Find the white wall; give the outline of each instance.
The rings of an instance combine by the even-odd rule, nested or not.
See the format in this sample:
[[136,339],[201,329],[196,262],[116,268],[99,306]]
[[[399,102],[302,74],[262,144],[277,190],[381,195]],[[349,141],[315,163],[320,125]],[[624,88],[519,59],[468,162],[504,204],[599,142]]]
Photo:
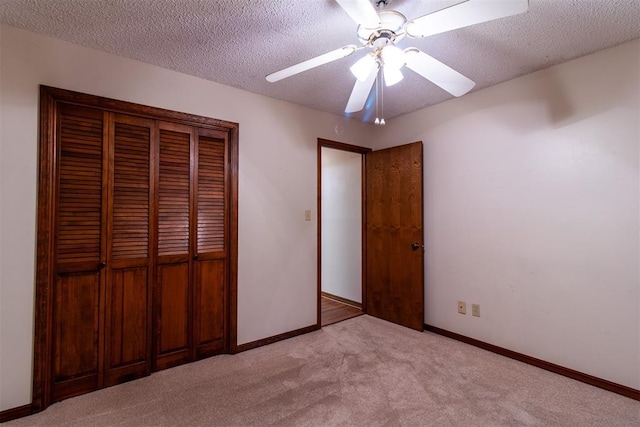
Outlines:
[[[425,260],[425,319],[426,323],[640,390],[640,318],[639,249],[640,41],[637,40],[386,122],[375,148],[424,140]],[[481,318],[457,314],[456,300],[481,304]]]
[[[379,147],[421,140],[425,141],[426,323],[450,330],[622,384],[640,389],[639,241],[640,41],[635,41],[390,121],[385,128],[370,126],[1,25],[0,36],[0,410],[30,403],[34,284],[37,164],[38,83],[226,120],[240,122],[239,257],[239,345],[316,323],[316,221],[304,222],[304,210],[316,211],[316,140],[320,137],[366,146],[375,134]],[[457,299],[481,304],[481,318],[456,313]],[[345,127],[342,136],[333,134],[336,123]]]
[[[316,320],[316,221],[306,222],[303,215],[306,209],[316,212],[317,172],[316,174],[317,137],[363,145],[367,144],[369,127],[359,122],[289,104],[145,64],[48,38],[3,25],[0,34],[0,236],[0,410],[28,404],[31,398],[32,351],[36,223],[38,85],[43,84],[133,102],[232,121],[239,123],[239,216],[238,345],[315,324]],[[338,137],[334,131],[335,125],[342,125],[344,132]]]
[[360,303],[362,302],[362,154],[325,147],[321,148],[322,173],[322,201],[321,247],[322,251],[321,284],[322,291]]

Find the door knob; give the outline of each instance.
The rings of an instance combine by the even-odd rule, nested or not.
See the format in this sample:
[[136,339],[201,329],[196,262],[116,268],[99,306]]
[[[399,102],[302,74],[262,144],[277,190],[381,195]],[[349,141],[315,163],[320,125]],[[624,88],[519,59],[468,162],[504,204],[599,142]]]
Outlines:
[[415,251],[424,246],[422,246],[422,245],[416,242],[415,242],[411,244],[411,247],[413,251]]
[[198,254],[196,254],[193,256],[193,260],[198,260]]

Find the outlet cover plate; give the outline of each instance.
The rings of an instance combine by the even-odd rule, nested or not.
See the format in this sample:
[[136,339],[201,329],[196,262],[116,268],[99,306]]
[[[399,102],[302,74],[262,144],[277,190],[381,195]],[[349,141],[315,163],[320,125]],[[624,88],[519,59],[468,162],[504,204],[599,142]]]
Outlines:
[[463,315],[466,314],[466,302],[462,301],[458,301],[458,313],[463,314]]

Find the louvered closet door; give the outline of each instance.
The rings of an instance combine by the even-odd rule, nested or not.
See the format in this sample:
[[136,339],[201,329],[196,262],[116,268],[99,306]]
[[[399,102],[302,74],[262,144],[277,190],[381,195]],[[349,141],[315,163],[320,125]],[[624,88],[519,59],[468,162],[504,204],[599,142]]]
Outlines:
[[226,245],[228,229],[227,172],[228,159],[226,134],[219,132],[199,130],[197,137],[196,209],[197,215],[196,252],[194,266],[195,275],[194,286],[195,305],[194,316],[194,333],[196,357],[204,357],[225,351],[226,347],[226,327],[225,323],[228,293],[227,267],[228,251]]
[[109,217],[106,306],[106,325],[105,385],[110,385],[147,375],[150,371],[151,293],[150,279],[152,270],[151,193],[150,147],[155,135],[154,123],[150,120],[111,114],[109,131],[110,149],[110,178]]
[[105,179],[104,173],[107,156],[103,148],[105,113],[92,109],[61,104],[57,118],[57,172],[55,206],[55,268],[53,284],[52,373],[52,401],[58,400],[97,389],[102,385],[102,334],[101,321],[104,292],[104,282],[105,242],[103,238],[106,226]]
[[190,320],[192,304],[190,280],[191,274],[191,241],[190,237],[192,224],[191,194],[192,190],[191,175],[192,166],[191,162],[194,140],[192,127],[160,122],[158,134],[159,139],[157,205],[158,216],[157,275],[154,303],[156,318],[155,369],[162,369],[186,362],[192,359],[192,324]]

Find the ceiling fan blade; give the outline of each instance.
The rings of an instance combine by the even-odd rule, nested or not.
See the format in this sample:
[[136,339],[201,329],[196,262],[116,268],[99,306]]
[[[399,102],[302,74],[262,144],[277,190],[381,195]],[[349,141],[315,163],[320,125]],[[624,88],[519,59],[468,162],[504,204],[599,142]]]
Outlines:
[[406,66],[426,79],[430,81],[456,97],[462,96],[468,92],[475,86],[475,82],[439,61],[423,52],[415,48],[407,48],[405,52]]
[[405,25],[405,32],[411,37],[423,37],[441,33],[488,21],[523,13],[527,11],[529,0],[466,0],[466,1],[412,20]]
[[357,79],[345,109],[345,113],[354,113],[362,110],[364,107],[378,74],[379,64],[376,62],[373,63],[368,76],[364,81]]
[[348,45],[343,47],[294,65],[279,71],[270,74],[266,76],[266,80],[273,83],[283,79],[330,62],[343,58],[352,54],[359,49],[354,45]]
[[379,27],[381,23],[380,19],[373,5],[370,0],[335,0],[343,9],[355,22],[355,23],[364,27],[373,29]]

